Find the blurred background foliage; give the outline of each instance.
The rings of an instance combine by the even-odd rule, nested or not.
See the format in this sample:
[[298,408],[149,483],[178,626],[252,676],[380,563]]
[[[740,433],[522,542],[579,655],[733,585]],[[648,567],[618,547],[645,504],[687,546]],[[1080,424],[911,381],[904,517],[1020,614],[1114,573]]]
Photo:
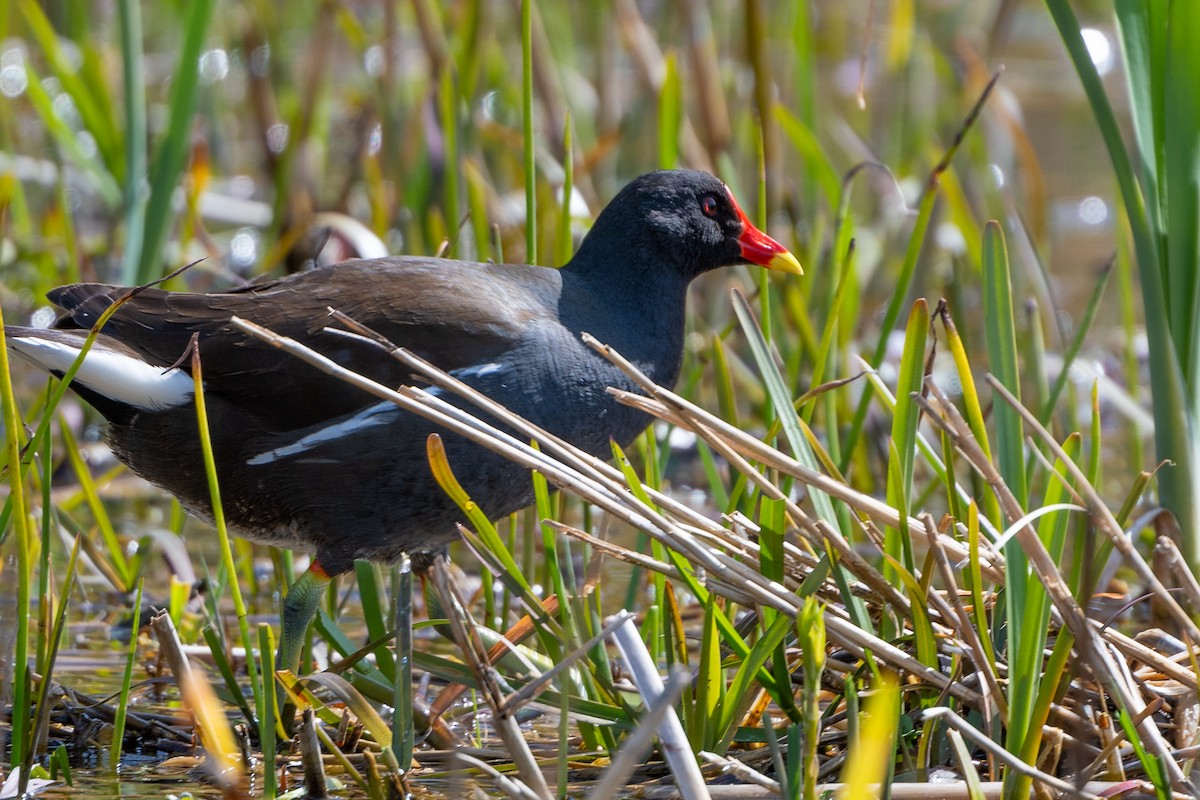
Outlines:
[[[205,269],[246,274],[282,268],[294,239],[317,212],[338,210],[364,222],[396,252],[435,252],[447,237],[462,256],[523,258],[519,4],[502,2],[322,3],[188,3],[138,4],[13,0],[4,11],[4,147],[22,180],[13,214],[13,238],[22,253],[50,260],[47,278],[132,276],[111,263],[127,252],[126,206],[147,201],[154,186],[128,180],[129,165],[144,157],[156,178],[173,154],[183,151],[181,193],[168,198],[166,248],[140,268],[139,278],[156,277],[199,252],[213,257]],[[535,6],[533,82],[543,261],[557,264],[568,250],[557,225],[566,131],[570,127],[577,219],[584,220],[630,176],[660,166],[686,165],[718,172],[753,208],[762,147],[772,230],[804,251],[822,244],[836,214],[842,176],[862,161],[882,162],[898,180],[868,169],[853,185],[849,206],[856,228],[858,281],[885,294],[889,283],[870,279],[899,258],[890,247],[910,219],[903,213],[992,71],[1004,65],[997,96],[948,181],[938,235],[929,242],[916,288],[937,287],[962,251],[978,256],[978,220],[995,217],[1026,230],[1032,252],[1066,293],[1088,293],[1086,275],[1112,253],[1113,193],[1098,134],[1046,11],[1037,2],[678,3],[539,4]],[[80,228],[78,260],[36,248],[54,220]],[[1118,82],[1116,41],[1099,7],[1090,34],[1099,64]],[[259,220],[234,201],[264,202],[272,212]],[[198,41],[196,63],[180,64],[181,49]],[[124,75],[135,65],[142,77],[131,97]],[[59,166],[66,167],[64,195],[56,191]],[[128,41],[126,16],[143,35]],[[812,281],[829,281],[830,270],[814,270]],[[139,113],[143,138],[129,141]],[[459,223],[481,207],[487,218]]]

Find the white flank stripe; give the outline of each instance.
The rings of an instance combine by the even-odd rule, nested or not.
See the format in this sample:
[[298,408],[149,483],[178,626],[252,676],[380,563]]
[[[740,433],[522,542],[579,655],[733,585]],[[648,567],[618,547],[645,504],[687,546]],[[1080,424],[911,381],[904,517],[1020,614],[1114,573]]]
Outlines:
[[[106,349],[99,343],[92,347],[76,375],[74,381],[103,396],[145,411],[161,411],[182,405],[190,400],[195,391],[192,376],[177,368],[164,371],[161,367],[152,365],[126,354]],[[79,356],[80,348],[67,343],[34,337],[17,337],[10,340],[10,346],[15,352],[43,369],[65,373]]]
[[350,417],[303,436],[291,444],[262,453],[248,460],[247,465],[265,465],[280,459],[306,452],[324,443],[333,441],[358,432],[387,423],[389,414],[398,412],[398,408],[390,402],[384,401],[367,408]]
[[455,370],[451,374],[460,379],[484,377],[508,369],[509,365],[505,363],[488,362],[483,364]]

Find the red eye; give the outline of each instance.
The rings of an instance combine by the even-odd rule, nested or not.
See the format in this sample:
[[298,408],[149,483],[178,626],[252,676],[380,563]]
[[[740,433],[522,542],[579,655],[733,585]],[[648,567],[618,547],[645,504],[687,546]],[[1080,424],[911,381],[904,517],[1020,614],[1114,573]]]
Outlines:
[[718,203],[715,197],[711,195],[705,195],[701,200],[701,207],[702,211],[706,216],[715,217],[718,211]]

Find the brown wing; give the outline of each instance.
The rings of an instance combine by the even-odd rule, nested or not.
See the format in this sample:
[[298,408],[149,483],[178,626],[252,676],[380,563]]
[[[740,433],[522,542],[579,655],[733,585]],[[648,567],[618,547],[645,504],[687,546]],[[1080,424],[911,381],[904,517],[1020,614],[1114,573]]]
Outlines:
[[[124,304],[105,326],[103,334],[121,342],[152,363],[166,367],[176,363],[185,352],[194,332],[199,334],[206,390],[220,393],[283,431],[299,428],[347,413],[374,401],[370,396],[230,327],[230,317],[237,315],[297,340],[344,365],[391,386],[410,381],[410,376],[396,361],[375,348],[324,331],[332,306],[445,369],[454,370],[497,359],[518,345],[536,323],[549,321],[560,284],[555,270],[522,266],[476,264],[437,259],[394,258],[349,262],[226,293],[197,294],[145,290]],[[66,311],[59,327],[89,327],[126,289],[102,284],[77,284],[52,290],[48,298]]]

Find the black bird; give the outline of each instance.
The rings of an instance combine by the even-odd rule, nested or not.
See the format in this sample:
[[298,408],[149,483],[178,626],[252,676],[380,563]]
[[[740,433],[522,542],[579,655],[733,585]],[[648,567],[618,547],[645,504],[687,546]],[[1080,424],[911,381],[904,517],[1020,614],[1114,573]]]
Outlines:
[[[600,214],[572,260],[561,269],[404,257],[351,261],[220,294],[141,290],[109,319],[73,380],[72,388],[108,420],[108,440],[118,458],[144,478],[172,493],[193,513],[211,519],[211,507],[198,439],[190,362],[182,358],[196,334],[223,508],[230,529],[251,540],[312,552],[316,556],[284,600],[279,666],[297,669],[303,637],[330,577],[348,571],[356,558],[385,561],[439,549],[454,537],[461,512],[435,484],[425,454],[426,439],[438,426],[327,375],[230,326],[235,315],[288,336],[386,385],[412,382],[408,370],[378,350],[324,330],[333,306],[562,438],[595,455],[608,453],[610,438],[626,446],[648,425],[648,416],[616,403],[605,387],[634,388],[624,374],[581,342],[584,331],[611,345],[657,382],[672,386],[681,366],[687,285],[710,269],[745,261],[792,273],[802,272],[796,257],[749,222],[726,186],[712,175],[693,171],[659,171],[636,178]],[[53,289],[47,297],[64,312],[55,329],[7,328],[10,348],[40,367],[61,376],[76,359],[89,329],[126,288],[101,284],[76,284]],[[493,518],[518,510],[533,499],[528,472],[465,438],[442,431],[450,464],[467,490]]]

